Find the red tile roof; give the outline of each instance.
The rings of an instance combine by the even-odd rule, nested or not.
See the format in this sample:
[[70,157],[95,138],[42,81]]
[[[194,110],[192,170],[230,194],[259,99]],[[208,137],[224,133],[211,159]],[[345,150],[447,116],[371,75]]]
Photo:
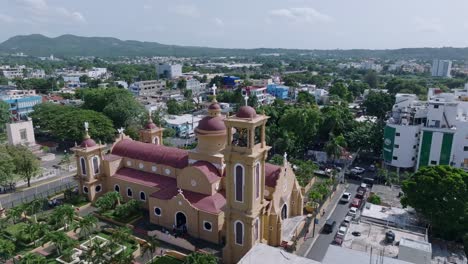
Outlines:
[[156,174],[150,173],[129,168],[121,168],[111,177],[129,182],[151,187],[157,187],[163,189],[177,188],[176,179]]
[[125,139],[115,144],[112,150],[112,154],[124,157],[166,165],[180,169],[188,166],[188,151],[176,148],[135,141],[129,139]]
[[220,192],[221,193],[216,193],[212,195],[207,195],[193,192],[189,191],[183,191],[184,196],[193,206],[202,211],[216,214],[221,212],[223,207],[226,205],[226,201],[225,194]]
[[122,157],[115,155],[111,154],[107,154],[105,155],[104,155],[103,159],[109,161],[113,161],[121,158]]
[[212,164],[206,161],[196,161],[192,166],[200,171],[206,176],[209,183],[212,183],[216,181],[221,179],[221,177],[217,168]]
[[271,187],[276,187],[277,181],[280,175],[281,169],[281,167],[273,164],[267,163],[265,163],[265,185]]

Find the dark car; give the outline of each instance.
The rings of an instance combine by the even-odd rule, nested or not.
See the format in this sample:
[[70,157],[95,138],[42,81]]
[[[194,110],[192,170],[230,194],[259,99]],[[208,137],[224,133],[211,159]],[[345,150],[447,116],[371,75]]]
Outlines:
[[374,183],[374,179],[372,178],[363,178],[362,181],[364,183],[370,188],[372,188],[372,187]]
[[336,221],[331,220],[327,220],[323,228],[323,232],[326,233],[332,233],[336,225]]
[[355,196],[355,198],[361,199],[361,200],[365,198],[366,192],[362,190],[358,190]]

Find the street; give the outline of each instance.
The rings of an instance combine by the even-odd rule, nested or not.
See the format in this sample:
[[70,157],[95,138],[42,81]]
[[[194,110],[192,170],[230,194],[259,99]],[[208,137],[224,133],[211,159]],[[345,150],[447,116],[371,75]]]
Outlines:
[[43,182],[39,182],[35,184],[29,188],[17,188],[16,192],[4,194],[0,194],[0,207],[6,208],[10,208],[18,205],[25,202],[28,202],[40,197],[46,198],[48,196],[68,188],[77,186],[73,177],[75,173],[69,173],[71,174],[61,176],[54,179],[47,180]]
[[[349,202],[345,204],[343,203],[338,203],[335,209],[332,213],[329,219],[336,221],[336,225],[332,233],[328,234],[321,233],[321,230],[316,230],[319,236],[311,248],[306,251],[306,257],[320,262],[324,257],[329,245],[331,244],[334,238],[339,226],[343,220],[349,210]],[[355,183],[349,183],[349,185],[345,192],[350,192],[353,198],[356,193],[356,190],[359,185]],[[314,240],[313,239],[309,239],[310,243]]]

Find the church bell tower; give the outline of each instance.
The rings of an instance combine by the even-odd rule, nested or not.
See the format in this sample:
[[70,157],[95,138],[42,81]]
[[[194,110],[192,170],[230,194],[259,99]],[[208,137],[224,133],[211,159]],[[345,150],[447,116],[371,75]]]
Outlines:
[[79,185],[79,193],[86,195],[89,201],[94,202],[97,197],[102,193],[104,193],[104,186],[102,183],[101,178],[103,174],[102,161],[105,145],[97,144],[89,135],[88,130],[89,126],[88,122],[84,122],[85,130],[85,135],[84,139],[80,145],[76,145],[71,150],[75,153],[77,168],[77,177]]
[[225,119],[228,134],[226,147],[223,152],[226,164],[226,199],[227,201],[225,213],[226,237],[226,244],[223,250],[223,260],[227,263],[237,263],[255,244],[260,242],[262,237],[262,218],[264,207],[265,163],[270,147],[266,146],[265,137],[265,128],[268,117],[264,115],[257,114],[253,108],[246,105],[241,107],[236,115]]

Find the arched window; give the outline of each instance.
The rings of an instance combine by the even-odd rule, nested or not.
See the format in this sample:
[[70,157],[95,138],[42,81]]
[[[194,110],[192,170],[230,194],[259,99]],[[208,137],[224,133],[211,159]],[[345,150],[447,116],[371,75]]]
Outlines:
[[244,233],[244,226],[242,222],[241,221],[237,221],[234,223],[235,239],[235,243],[239,245],[243,245]]
[[255,167],[255,195],[256,199],[258,199],[260,195],[260,163],[257,163]]
[[83,193],[87,194],[88,192],[89,194],[89,190],[88,187],[84,186],[83,189]]
[[80,164],[82,175],[86,175],[86,162],[84,158],[82,156],[80,159]]
[[120,192],[120,186],[116,184],[114,187],[114,191],[119,192]]
[[146,196],[145,192],[141,191],[140,194],[140,200],[145,201],[146,201]]
[[99,158],[96,156],[95,155],[92,159],[94,171],[94,174],[98,174],[99,172]]
[[131,188],[127,188],[127,195],[128,197],[132,197],[133,195],[133,193]]
[[244,168],[240,165],[236,165],[235,170],[235,200],[239,202],[243,202],[244,180]]
[[153,139],[153,143],[157,145],[159,145],[159,138],[158,137],[154,137]]

